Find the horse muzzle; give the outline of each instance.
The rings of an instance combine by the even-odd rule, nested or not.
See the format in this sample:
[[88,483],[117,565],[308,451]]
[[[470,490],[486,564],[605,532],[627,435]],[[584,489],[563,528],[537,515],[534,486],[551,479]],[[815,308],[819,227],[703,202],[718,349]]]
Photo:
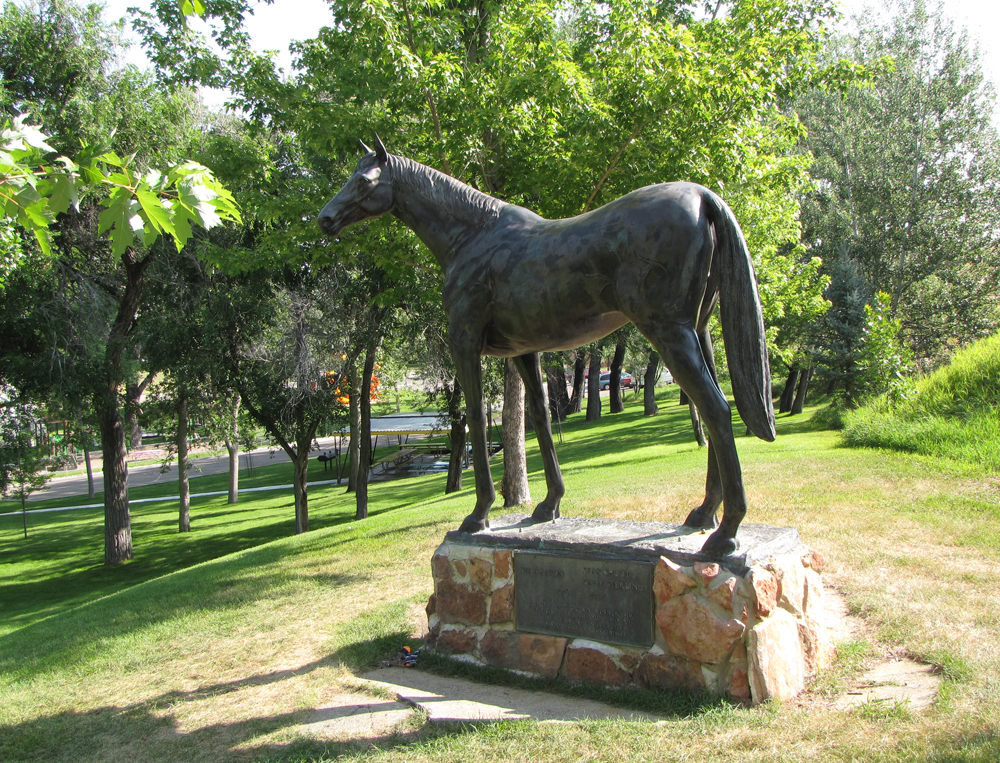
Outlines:
[[318,216],[318,224],[325,234],[329,236],[334,236],[345,226],[338,220],[336,215],[328,214],[325,210]]

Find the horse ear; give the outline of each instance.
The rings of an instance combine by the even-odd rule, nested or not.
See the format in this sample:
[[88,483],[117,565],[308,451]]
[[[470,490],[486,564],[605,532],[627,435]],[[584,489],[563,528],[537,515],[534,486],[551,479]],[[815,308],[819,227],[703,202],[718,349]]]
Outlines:
[[386,163],[388,159],[388,155],[386,150],[377,134],[375,134],[375,152],[377,159],[380,164]]
[[363,141],[359,141],[361,144],[366,154],[370,153],[374,153],[372,149],[367,146]]

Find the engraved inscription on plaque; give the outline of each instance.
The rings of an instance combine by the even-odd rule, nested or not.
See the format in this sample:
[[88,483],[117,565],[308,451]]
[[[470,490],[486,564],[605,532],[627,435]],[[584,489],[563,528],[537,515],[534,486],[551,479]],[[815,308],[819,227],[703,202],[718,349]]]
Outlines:
[[653,642],[653,601],[652,584],[654,564],[650,562],[578,557],[540,552],[519,551],[514,553],[516,594],[515,600],[517,630],[636,646],[651,646]]

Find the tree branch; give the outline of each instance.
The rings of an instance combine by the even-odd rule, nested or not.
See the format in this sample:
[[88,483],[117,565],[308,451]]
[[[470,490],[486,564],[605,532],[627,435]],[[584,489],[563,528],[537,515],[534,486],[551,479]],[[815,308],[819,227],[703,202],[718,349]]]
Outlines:
[[[428,87],[423,86],[424,95],[430,110],[437,140],[440,146],[442,170],[446,175],[453,175],[444,148],[444,141],[440,121],[433,96]],[[402,0],[402,5],[407,23],[409,45],[413,55],[419,59],[415,43],[412,20],[408,6],[407,0]]]
[[583,210],[584,213],[588,211],[592,202],[600,191],[604,183],[610,174],[617,166],[622,156],[627,148],[635,139],[641,130],[646,124],[648,120],[637,124],[628,139],[623,143],[614,157],[604,172],[587,201]]

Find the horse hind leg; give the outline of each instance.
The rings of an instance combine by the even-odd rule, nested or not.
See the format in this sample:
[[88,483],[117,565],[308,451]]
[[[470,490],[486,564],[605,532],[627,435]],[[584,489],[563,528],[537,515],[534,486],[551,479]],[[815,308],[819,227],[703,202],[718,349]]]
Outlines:
[[557,458],[551,431],[551,424],[545,400],[545,388],[543,384],[539,357],[538,353],[529,353],[512,359],[525,384],[526,397],[542,457],[547,487],[547,496],[534,509],[532,516],[536,521],[549,521],[560,516],[560,502],[565,492],[565,488]]
[[724,510],[722,522],[701,549],[704,554],[717,558],[733,552],[739,547],[735,537],[739,526],[746,513],[746,500],[732,426],[730,406],[716,383],[704,354],[701,341],[691,324],[666,323],[639,325],[640,329],[661,355],[677,381],[700,411],[711,441],[710,453],[714,455],[718,473],[717,482],[709,472],[708,484],[711,491],[717,485],[721,486]]
[[[705,499],[702,504],[690,512],[684,523],[688,527],[703,529],[713,529],[717,527],[716,514],[723,501],[722,485],[712,439],[709,440]],[[704,360],[714,381],[718,384],[718,378],[714,360],[714,349],[710,333],[707,326],[702,326],[697,332]]]

